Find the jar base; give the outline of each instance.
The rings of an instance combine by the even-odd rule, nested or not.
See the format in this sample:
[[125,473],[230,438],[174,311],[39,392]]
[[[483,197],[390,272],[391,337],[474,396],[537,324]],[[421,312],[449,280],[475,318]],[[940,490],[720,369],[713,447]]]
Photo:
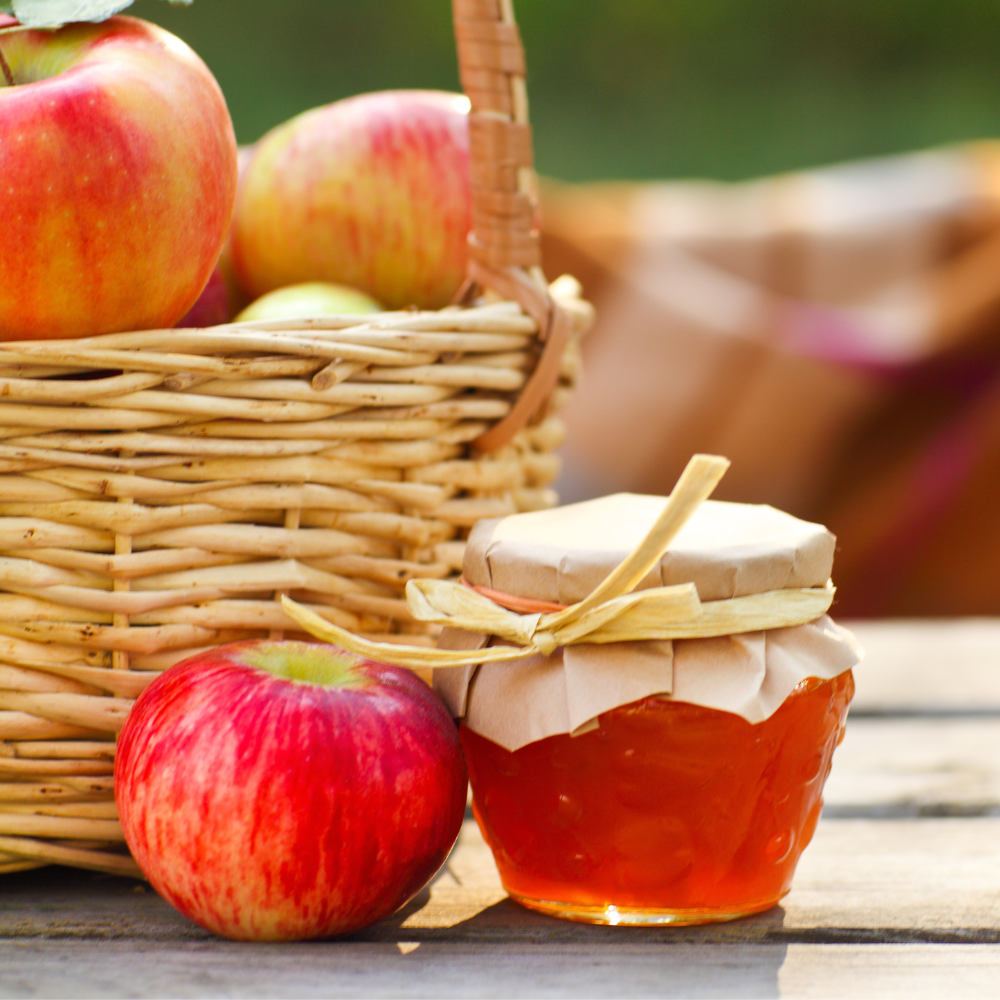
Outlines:
[[513,893],[508,891],[511,899],[529,909],[551,916],[572,921],[594,924],[640,926],[687,926],[732,921],[773,908],[781,900],[781,896],[761,902],[748,904],[732,909],[673,909],[620,907],[610,904],[592,906],[539,899]]

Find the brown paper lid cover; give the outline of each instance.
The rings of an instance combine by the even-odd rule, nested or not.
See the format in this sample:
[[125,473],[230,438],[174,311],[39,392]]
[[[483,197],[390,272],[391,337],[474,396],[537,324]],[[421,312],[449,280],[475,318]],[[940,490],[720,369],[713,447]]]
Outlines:
[[[480,521],[472,531],[466,550],[463,571],[468,583],[528,598],[570,604],[584,599],[641,541],[664,508],[667,498],[623,493],[557,508]],[[769,506],[706,501],[691,516],[658,564],[636,589],[693,582],[703,602],[783,589],[824,586],[831,577],[835,538],[825,527],[793,517]]]

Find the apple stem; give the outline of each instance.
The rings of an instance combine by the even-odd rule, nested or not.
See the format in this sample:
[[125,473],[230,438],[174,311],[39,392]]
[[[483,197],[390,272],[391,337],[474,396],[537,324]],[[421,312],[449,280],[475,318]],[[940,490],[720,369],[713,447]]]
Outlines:
[[2,70],[8,86],[15,86],[15,80],[10,67],[4,55],[2,48],[0,48],[0,68]]

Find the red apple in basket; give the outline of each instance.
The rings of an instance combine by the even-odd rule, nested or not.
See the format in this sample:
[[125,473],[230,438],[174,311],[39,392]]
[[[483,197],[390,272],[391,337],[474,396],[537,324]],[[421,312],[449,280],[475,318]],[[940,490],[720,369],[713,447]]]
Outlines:
[[230,294],[221,268],[217,265],[213,270],[202,292],[191,308],[175,325],[179,328],[202,328],[225,324],[230,320]]
[[237,179],[235,138],[223,95],[208,69],[186,44],[158,27],[134,18],[114,17],[100,24],[71,24],[58,30],[17,31],[0,35],[0,47],[7,69],[0,74],[0,321],[0,340],[80,336],[123,330],[173,326],[197,300],[218,259],[231,219]]
[[[240,284],[235,272],[232,261],[232,224],[228,233],[217,266],[222,275],[227,291],[228,315],[233,318],[251,302],[250,297]],[[247,168],[255,150],[255,146],[237,146],[238,179],[236,199],[240,198],[239,193]]]
[[178,664],[156,679],[137,700],[120,735],[115,764],[115,796],[128,847],[156,890],[185,915],[226,938],[253,940],[292,940],[348,933],[391,914],[431,879],[455,842],[464,815],[467,775],[455,724],[441,701],[423,682],[405,670],[368,661],[326,644],[258,640],[222,646]]
[[304,113],[270,132],[257,144],[240,187],[232,235],[232,262],[239,281],[253,299],[282,286],[320,280],[362,289],[390,310],[412,305],[436,310],[449,302],[464,280],[470,216],[468,101],[464,96],[431,91],[387,91],[354,97]]

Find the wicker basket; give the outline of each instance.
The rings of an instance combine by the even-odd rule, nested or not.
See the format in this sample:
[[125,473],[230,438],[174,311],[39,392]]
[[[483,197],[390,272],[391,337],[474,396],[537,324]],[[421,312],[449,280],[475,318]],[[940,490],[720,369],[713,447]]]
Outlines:
[[368,635],[421,634],[408,616],[401,591],[410,577],[446,577],[459,569],[466,530],[479,518],[552,505],[561,426],[554,414],[573,383],[579,362],[574,340],[590,319],[571,278],[545,288],[540,271],[521,45],[508,0],[453,0],[461,75],[469,99],[474,217],[465,305],[442,310],[345,317],[247,323],[201,330],[135,332],[70,341],[0,343],[0,872],[55,862],[116,873],[138,874],[125,849],[113,799],[114,739],[133,701],[158,671],[201,648],[238,639],[295,634],[274,596],[286,592],[332,622]]

